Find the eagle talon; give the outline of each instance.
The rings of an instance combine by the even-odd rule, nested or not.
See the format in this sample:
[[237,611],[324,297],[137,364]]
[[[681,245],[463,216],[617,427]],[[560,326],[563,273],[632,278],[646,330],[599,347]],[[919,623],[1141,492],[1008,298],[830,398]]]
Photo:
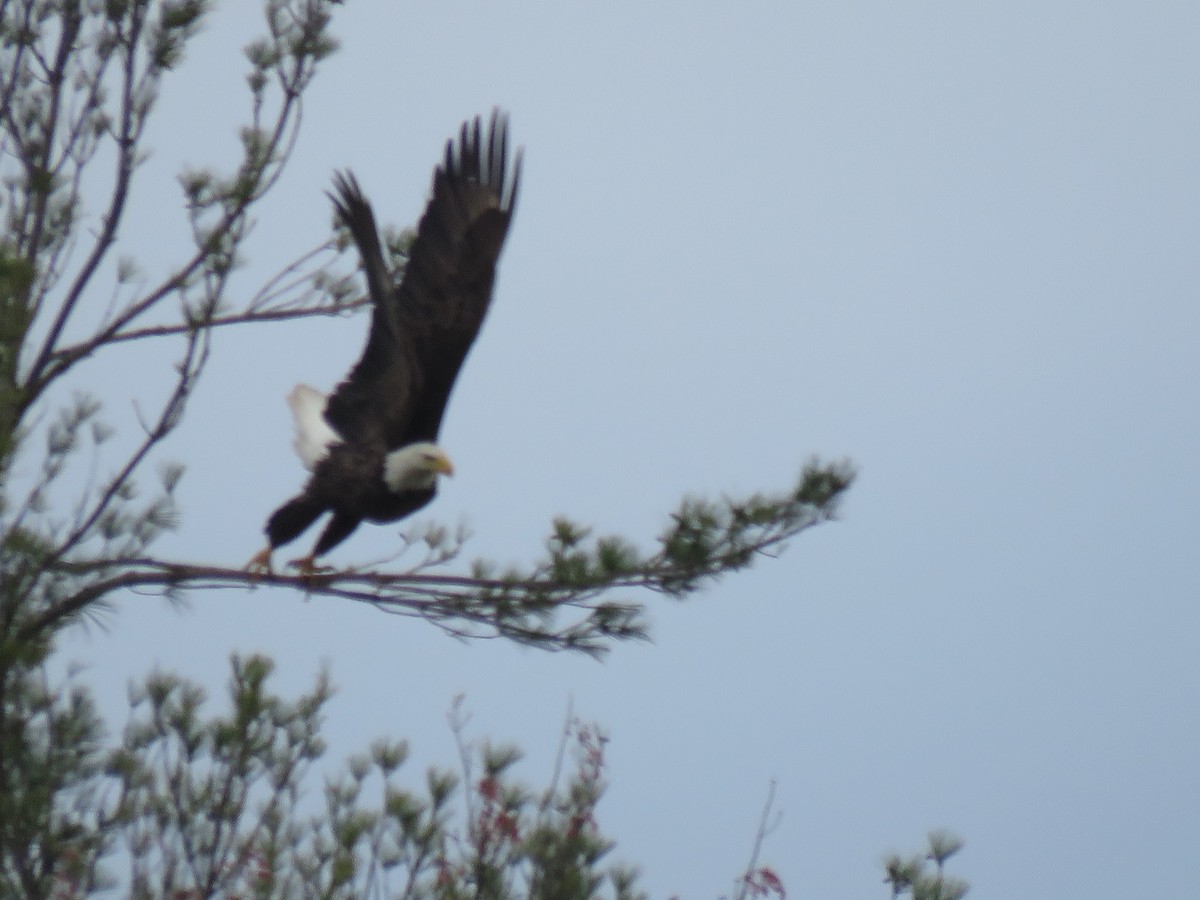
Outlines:
[[269,545],[251,558],[244,568],[248,572],[255,576],[264,575],[274,575],[271,559],[272,549]]
[[322,575],[327,575],[334,572],[334,567],[325,565],[318,565],[313,554],[308,556],[292,560],[288,563],[289,567],[297,569],[300,577],[307,579],[312,579],[317,576]]

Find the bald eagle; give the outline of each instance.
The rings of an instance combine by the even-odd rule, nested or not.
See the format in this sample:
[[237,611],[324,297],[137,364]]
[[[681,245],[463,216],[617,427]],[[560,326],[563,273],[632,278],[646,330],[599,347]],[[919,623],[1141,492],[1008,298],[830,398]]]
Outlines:
[[421,218],[400,283],[395,285],[385,264],[373,212],[352,173],[336,173],[331,197],[337,217],[349,231],[360,254],[373,312],[363,356],[329,397],[306,385],[297,386],[288,397],[296,428],[296,450],[311,475],[302,493],[280,506],[266,522],[267,547],[252,559],[249,567],[270,572],[272,550],[293,540],[326,512],[332,513],[311,554],[294,562],[305,574],[319,571],[315,561],[349,536],[363,520],[379,523],[397,521],[430,503],[436,493],[438,476],[454,473],[449,457],[436,442],[448,399],[462,364],[479,331],[491,299],[496,266],[511,221],[518,190],[521,163],[519,150],[509,178],[507,118],[495,110],[485,130],[479,117],[463,123],[458,139],[447,141],[445,160],[434,172],[431,198]]

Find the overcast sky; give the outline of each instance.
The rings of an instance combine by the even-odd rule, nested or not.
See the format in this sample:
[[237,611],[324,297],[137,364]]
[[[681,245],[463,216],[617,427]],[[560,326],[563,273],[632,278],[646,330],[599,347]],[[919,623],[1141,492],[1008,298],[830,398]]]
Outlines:
[[[265,277],[330,234],[327,188],[334,168],[353,167],[383,221],[407,226],[420,214],[433,166],[461,119],[503,105],[526,152],[523,194],[501,267],[494,309],[454,394],[442,438],[459,471],[423,518],[472,525],[471,555],[528,561],[559,512],[649,542],[681,495],[785,488],[808,457],[851,458],[862,470],[840,520],[802,536],[783,554],[681,606],[650,596],[655,643],[617,648],[603,664],[490,643],[459,644],[424,624],[274,590],[198,595],[188,613],[133,594],[121,600],[108,633],[76,631],[69,646],[119,722],[127,683],[158,662],[222,690],[230,651],[266,651],[280,662],[279,688],[299,693],[326,661],[340,689],[327,721],[333,759],[387,734],[412,740],[411,779],[456,757],[445,711],[464,693],[474,735],[522,744],[530,782],[546,782],[567,706],[608,729],[611,783],[599,820],[654,897],[715,898],[744,868],[770,780],[783,818],[762,851],[795,898],[883,898],[881,855],[918,849],[928,828],[948,826],[968,841],[952,868],[973,882],[973,898],[1189,897],[1200,883],[1200,253],[1200,6],[1182,0],[947,2],[429,4],[355,0],[335,20],[343,50],[324,66],[306,104],[303,138],[279,191],[263,206],[236,291],[247,297]],[[363,317],[220,333],[212,367],[167,455],[186,462],[183,528],[160,545],[162,553],[239,566],[260,546],[264,517],[303,482],[283,397],[297,381],[329,389],[359,354],[367,322]],[[245,101],[241,49],[259,30],[254,4],[226,2],[167,87],[123,247],[153,273],[177,257],[187,237],[174,172],[233,158]],[[126,382],[110,357],[85,373],[119,424],[132,416]],[[397,529],[363,528],[331,557],[343,566],[386,554]]]

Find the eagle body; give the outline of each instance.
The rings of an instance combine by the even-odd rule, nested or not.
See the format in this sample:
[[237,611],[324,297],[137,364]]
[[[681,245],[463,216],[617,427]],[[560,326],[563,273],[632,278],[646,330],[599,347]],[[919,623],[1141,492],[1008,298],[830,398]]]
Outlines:
[[327,552],[347,537],[361,521],[384,523],[398,520],[420,509],[432,501],[436,493],[436,482],[431,474],[429,486],[396,490],[385,478],[387,453],[382,449],[338,442],[316,464],[302,494],[287,502],[271,515],[265,528],[271,547],[281,546],[295,539],[326,511],[333,513],[329,523],[314,548],[313,558]]
[[434,173],[431,196],[417,229],[401,281],[395,282],[385,263],[372,208],[351,173],[337,173],[331,197],[338,220],[348,229],[359,252],[372,305],[371,323],[362,357],[329,397],[304,384],[295,388],[288,399],[296,424],[295,449],[311,474],[302,492],[279,507],[266,522],[267,547],[250,564],[269,570],[272,550],[295,539],[327,511],[331,515],[311,554],[298,562],[302,569],[315,570],[315,559],[345,539],[362,522],[394,522],[426,506],[436,495],[438,476],[453,474],[449,459],[436,442],[451,390],[488,311],[497,265],[514,209],[520,174],[519,152],[509,179],[507,118],[496,111],[485,129],[480,117],[463,124],[457,141],[447,142],[445,160]]

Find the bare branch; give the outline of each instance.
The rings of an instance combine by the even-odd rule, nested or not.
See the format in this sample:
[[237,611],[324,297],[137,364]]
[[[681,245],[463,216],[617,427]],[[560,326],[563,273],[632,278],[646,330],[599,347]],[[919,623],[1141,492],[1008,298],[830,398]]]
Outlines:
[[144,22],[144,7],[135,4],[131,13],[128,34],[123,35],[124,63],[118,133],[114,137],[117,149],[116,169],[110,198],[101,229],[88,256],[62,302],[28,374],[28,382],[35,386],[34,395],[50,380],[43,377],[43,371],[56,347],[62,331],[99,266],[113,245],[128,194],[129,185],[136,160],[136,147],[148,109],[143,110],[140,116],[135,108],[135,90],[138,79],[136,63],[138,47]]
[[315,263],[318,257],[333,247],[332,242],[327,242],[310,251],[277,273],[248,301],[236,312],[217,313],[200,323],[193,321],[103,331],[84,341],[61,348],[57,353],[58,358],[74,360],[86,358],[101,349],[142,339],[185,335],[198,328],[211,330],[231,325],[274,323],[319,316],[337,316],[357,311],[371,303],[368,297],[349,297],[351,276],[334,279],[327,287],[322,284],[322,278],[327,270],[327,263]]
[[189,337],[183,357],[178,364],[175,384],[154,422],[147,427],[145,436],[117,474],[71,531],[61,542],[45,564],[52,567],[56,561],[64,558],[91,535],[93,528],[123,490],[152,449],[178,425],[191,392],[208,358],[209,342],[208,332],[204,329],[194,329]]
[[[110,200],[100,233],[57,311],[26,374],[23,411],[39,397],[46,386],[66,373],[79,361],[111,343],[120,343],[141,336],[184,333],[195,323],[185,307],[185,322],[177,326],[131,328],[170,296],[181,294],[198,279],[205,281],[205,321],[215,320],[221,295],[212,282],[214,278],[223,286],[229,269],[236,265],[238,248],[250,231],[249,208],[276,184],[296,142],[302,122],[302,92],[311,80],[317,64],[335,46],[323,31],[328,21],[327,3],[302,3],[301,15],[287,25],[268,14],[274,53],[266,58],[250,55],[256,72],[275,71],[281,95],[271,123],[264,128],[262,84],[252,76],[252,125],[243,130],[243,160],[235,174],[218,182],[206,175],[201,196],[189,190],[189,205],[196,251],[155,287],[129,304],[84,340],[66,347],[59,346],[63,330],[115,241],[147,116],[153,107],[154,91],[166,65],[152,54],[140,71],[137,66],[137,52],[150,38],[144,38],[145,15],[133,15],[120,37],[125,65],[118,127],[113,137],[119,151]],[[216,210],[216,221],[204,222],[205,215]]]
[[544,822],[546,816],[550,810],[552,802],[558,793],[560,780],[569,742],[577,723],[573,708],[573,699],[569,695],[566,713],[549,785],[543,795],[538,807],[538,813],[539,823]]
[[758,869],[758,862],[765,837],[777,826],[778,816],[772,823],[770,816],[774,801],[776,789],[776,783],[773,778],[769,784],[768,794],[763,809],[749,861],[745,873],[739,881],[739,885],[735,900],[745,900],[752,887],[761,879],[762,870]]
[[[214,316],[203,328],[210,330],[231,325],[241,325],[274,323],[320,316],[340,316],[369,305],[369,298],[363,298],[349,303],[335,303],[323,302],[313,306],[287,309],[275,309],[260,311],[248,311]],[[176,336],[194,330],[196,326],[185,323],[171,325],[151,326],[117,333],[102,343],[106,346],[149,338]]]

